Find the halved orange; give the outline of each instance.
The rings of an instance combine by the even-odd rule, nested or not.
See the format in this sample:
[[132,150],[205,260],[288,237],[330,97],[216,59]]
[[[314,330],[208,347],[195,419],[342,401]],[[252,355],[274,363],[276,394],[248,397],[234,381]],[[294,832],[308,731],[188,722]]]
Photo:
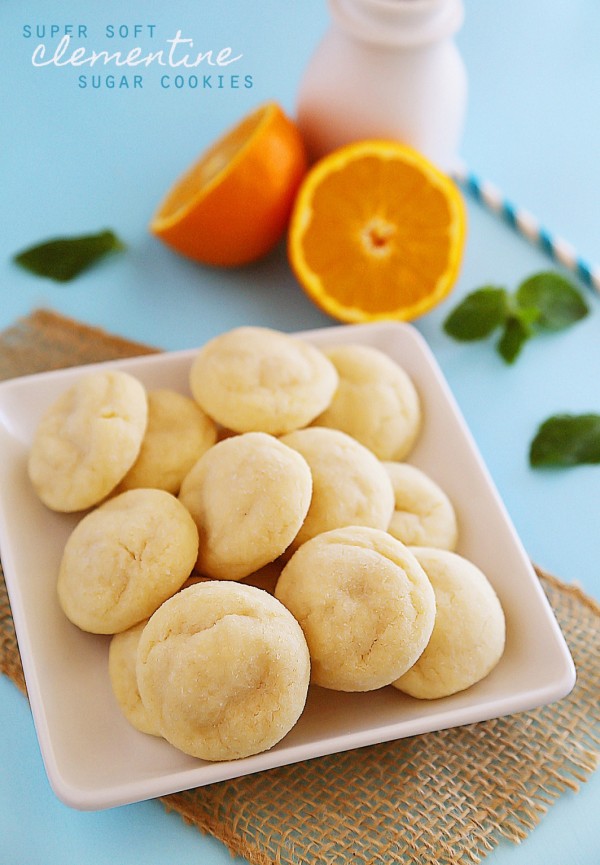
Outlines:
[[461,193],[452,180],[418,152],[396,141],[369,140],[348,144],[323,157],[309,170],[300,187],[292,214],[288,235],[288,257],[293,270],[306,293],[325,312],[344,322],[359,322],[389,319],[412,320],[430,310],[448,295],[456,281],[462,260],[466,234],[466,210]]
[[276,103],[270,102],[258,107],[210,146],[187,172],[177,180],[151,220],[150,229],[152,233],[178,252],[196,261],[211,265],[236,266],[255,261],[268,253],[284,235],[298,187],[307,170],[307,160],[303,140],[295,124]]

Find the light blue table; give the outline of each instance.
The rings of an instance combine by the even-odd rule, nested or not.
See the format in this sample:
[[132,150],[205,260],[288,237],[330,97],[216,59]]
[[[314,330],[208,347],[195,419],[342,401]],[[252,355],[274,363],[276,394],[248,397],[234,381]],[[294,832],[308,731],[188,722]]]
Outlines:
[[[290,331],[333,323],[307,302],[288,271],[282,250],[252,268],[232,273],[204,270],[173,256],[146,233],[147,220],[171,180],[220,132],[261,100],[276,99],[292,112],[300,73],[328,20],[323,0],[200,3],[196,0],[177,0],[167,5],[109,0],[82,11],[82,3],[6,0],[0,8],[1,170],[3,229],[0,239],[0,328],[38,306],[47,306],[133,338],[170,349],[196,346],[215,333],[242,323],[260,323]],[[600,411],[599,299],[588,292],[593,314],[569,332],[532,342],[514,368],[506,368],[488,345],[459,346],[442,334],[442,319],[459,296],[486,281],[514,286],[523,276],[548,266],[548,260],[490,214],[471,204],[469,242],[462,274],[451,301],[416,323],[440,362],[528,552],[536,562],[568,581],[578,581],[588,593],[600,598],[600,468],[588,467],[562,472],[534,473],[526,465],[526,447],[539,421],[556,411]],[[471,82],[470,107],[462,154],[473,169],[495,181],[515,201],[539,215],[548,226],[571,241],[585,257],[600,259],[600,161],[597,156],[600,121],[594,98],[600,83],[600,6],[593,0],[466,1],[466,21],[460,40]],[[52,865],[64,862],[220,865],[232,861],[223,845],[194,831],[153,801],[99,813],[80,813],[63,806],[52,794],[45,776],[27,703],[9,681],[0,680],[0,862],[4,865]],[[147,26],[137,41],[148,49],[180,28],[204,50],[230,46],[243,56],[235,71],[252,76],[253,88],[162,89],[159,72],[147,71],[142,89],[81,89],[76,69],[31,67],[31,54],[38,39],[23,36],[24,25],[85,25],[91,47],[118,47],[104,39],[105,25],[156,25],[153,43]],[[593,865],[600,860],[600,773],[575,794],[565,794],[521,847],[503,843],[486,861],[499,865]],[[9,263],[10,254],[31,242],[59,233],[90,231],[113,226],[129,244],[128,254],[108,261],[70,285],[59,287],[21,272]]]

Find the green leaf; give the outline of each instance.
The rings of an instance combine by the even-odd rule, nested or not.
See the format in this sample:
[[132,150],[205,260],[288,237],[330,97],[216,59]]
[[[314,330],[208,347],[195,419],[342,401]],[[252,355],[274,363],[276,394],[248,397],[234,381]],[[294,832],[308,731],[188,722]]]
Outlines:
[[585,463],[590,464],[600,463],[600,415],[591,413],[576,415],[565,414],[552,416],[541,424],[530,446],[529,458],[530,464],[534,467],[548,466],[567,467]]
[[519,319],[523,326],[533,335],[534,331],[532,325],[538,322],[540,315],[540,310],[535,307],[520,307],[513,304],[512,305],[511,315]]
[[125,246],[112,230],[105,230],[95,234],[55,238],[30,247],[16,254],[13,259],[17,264],[35,274],[61,282],[69,281],[107,254],[125,249]]
[[527,320],[515,315],[510,315],[505,322],[502,335],[497,345],[497,349],[500,354],[507,363],[512,364],[516,359],[520,353],[523,346],[532,334],[531,326]]
[[467,295],[464,299],[449,315],[446,319],[443,326],[446,333],[458,341],[469,341],[479,340],[488,336],[498,327],[504,323],[508,309],[508,294],[504,288],[492,286],[485,286]]
[[518,305],[522,307],[533,307],[538,309],[540,314],[536,324],[542,328],[552,330],[560,330],[572,324],[586,316],[588,312],[587,304],[574,284],[558,273],[548,271],[535,274],[521,283],[517,289],[515,295]]

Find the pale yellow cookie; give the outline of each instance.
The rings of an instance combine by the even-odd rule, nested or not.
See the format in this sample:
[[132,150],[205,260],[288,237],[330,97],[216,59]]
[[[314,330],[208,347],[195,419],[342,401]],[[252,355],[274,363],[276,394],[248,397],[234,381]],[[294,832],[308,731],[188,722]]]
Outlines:
[[349,527],[324,533],[307,542],[297,550],[284,568],[276,586],[275,595],[291,612],[303,629],[310,651],[313,682],[327,688],[344,691],[368,691],[388,685],[413,665],[427,644],[434,626],[435,600],[431,585],[423,569],[409,549],[385,531],[363,527]]
[[293,540],[302,525],[310,504],[312,488],[311,472],[303,457],[271,435],[257,432],[237,435],[217,443],[204,454],[184,479],[179,497],[197,523],[200,539],[197,567],[201,574],[219,579],[232,580],[242,579],[280,556]]
[[413,552],[429,577],[435,593],[437,610],[435,624],[431,638],[423,653],[412,668],[393,683],[398,689],[414,697],[425,699],[434,699],[450,695],[468,688],[485,677],[496,665],[503,654],[505,642],[505,617],[499,600],[487,577],[473,563],[453,552],[428,548],[413,548]]
[[64,512],[72,512],[86,509],[102,501],[114,488],[132,466],[139,452],[147,423],[147,396],[143,385],[129,374],[116,370],[104,370],[84,375],[61,395],[46,411],[36,429],[28,461],[28,473],[34,488],[42,501],[51,509]]
[[148,392],[148,423],[138,456],[132,467],[117,487],[117,492],[135,488],[160,488],[177,495],[184,477],[204,452],[217,441],[217,426],[190,397],[169,389],[156,389]]
[[159,605],[181,587],[192,571],[198,552],[198,531],[189,513],[174,495],[161,490],[141,489],[125,492],[109,500],[82,518],[67,540],[60,565],[57,588],[60,604],[68,619],[83,630],[101,634],[113,634],[127,629],[153,613]]
[[206,413],[223,426],[237,432],[260,431],[279,435],[307,425],[329,404],[337,385],[338,377],[333,365],[317,348],[298,338],[266,328],[248,326],[234,329],[212,339],[198,353],[190,370],[190,385],[193,396]]
[[116,634],[111,638],[108,661],[109,675],[112,689],[118,704],[124,716],[134,728],[144,733],[157,736],[161,735],[157,727],[150,718],[141,700],[137,684],[136,667],[138,641],[148,620],[143,621],[123,632]]
[[409,546],[425,546],[453,550],[456,546],[458,534],[457,518],[452,502],[441,488],[427,473],[409,463],[385,462],[383,464],[391,479],[395,498],[395,509],[387,531]]
[[164,737],[179,750],[205,760],[217,761],[238,759],[267,750],[281,740],[296,723],[304,708],[310,676],[310,658],[302,630],[291,614],[272,596],[258,588],[238,583],[211,581],[185,589],[166,602],[151,618],[140,639],[137,663],[137,680],[144,707]]
[[347,344],[324,349],[324,353],[336,368],[339,378],[338,388],[329,406],[315,421],[316,425],[337,428],[351,435],[371,450],[382,460],[403,460],[411,450],[418,436],[421,425],[421,408],[419,396],[411,378],[401,366],[380,350],[366,345]]
[[311,504],[305,520],[294,542],[294,548],[316,535],[328,530],[349,525],[363,525],[387,530],[394,508],[394,498],[391,480],[379,460],[366,448],[350,436],[338,430],[316,427],[310,427],[289,434],[281,438],[282,442],[298,451],[306,460],[310,468],[313,480],[313,492]]

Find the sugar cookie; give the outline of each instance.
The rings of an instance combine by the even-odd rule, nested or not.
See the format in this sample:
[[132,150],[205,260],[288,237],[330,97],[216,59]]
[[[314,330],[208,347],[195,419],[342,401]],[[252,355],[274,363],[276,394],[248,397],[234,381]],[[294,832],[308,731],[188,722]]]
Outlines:
[[439,485],[423,471],[416,467],[407,463],[395,462],[384,462],[383,464],[391,479],[395,498],[395,509],[387,531],[407,545],[424,546],[453,550],[457,542],[458,530],[455,510],[449,498]]
[[412,380],[403,368],[382,351],[366,345],[347,344],[324,349],[324,353],[338,371],[339,382],[336,392],[328,408],[313,422],[317,425],[336,428],[348,433],[374,452],[381,460],[399,460],[405,458],[415,444],[421,425],[421,409],[419,397]]
[[213,338],[198,353],[190,370],[190,385],[193,396],[206,413],[223,426],[237,432],[261,431],[277,435],[305,426],[328,406],[337,385],[338,377],[333,365],[320,350],[298,338],[266,328],[256,327],[240,327]]
[[115,369],[86,374],[63,393],[46,411],[36,429],[28,461],[28,473],[33,486],[41,500],[51,509],[64,512],[72,512],[86,509],[102,501],[113,489],[131,467],[138,455],[147,422],[147,396],[143,385],[129,374]]
[[148,423],[138,456],[132,467],[117,487],[117,492],[143,487],[163,489],[176,495],[184,477],[203,453],[217,441],[217,428],[215,422],[205,414],[193,399],[175,391],[166,388],[148,391]]
[[313,682],[324,687],[344,691],[369,691],[389,684],[413,665],[427,644],[433,628],[435,613],[434,593],[425,572],[409,549],[386,532],[366,527],[349,527],[324,533],[308,541],[296,551],[284,568],[276,586],[275,595],[291,612],[303,629],[310,651]]
[[167,598],[181,587],[192,571],[198,551],[198,533],[192,517],[177,498],[162,490],[141,489],[127,491],[109,500],[82,518],[67,540],[60,565],[57,588],[60,604],[68,619],[83,630],[101,634],[113,634],[127,629],[150,615]]
[[342,431],[318,427],[310,427],[281,437],[282,442],[298,451],[306,460],[310,468],[313,480],[313,494],[309,511],[294,543],[294,548],[322,532],[349,525],[363,525],[386,530],[394,509],[394,496],[390,479],[379,460],[364,446]]
[[425,699],[436,699],[464,690],[482,679],[494,668],[503,653],[505,641],[505,617],[499,600],[487,577],[473,563],[453,552],[428,548],[413,548],[413,552],[429,577],[435,593],[437,610],[435,624],[431,638],[423,653],[412,668],[393,683],[398,689],[414,697]]
[[204,454],[184,479],[179,496],[182,503],[188,508],[198,527],[200,538],[197,568],[201,574],[219,579],[234,580],[242,579],[280,556],[294,539],[304,520],[311,500],[312,480],[309,467],[301,455],[269,434],[254,432],[228,438],[216,444]]
[[296,723],[305,706],[310,674],[309,652],[301,628],[284,606],[268,593],[252,586],[232,582],[210,581],[187,588],[170,599],[151,617],[140,639],[137,662],[137,681],[144,706],[164,737],[177,748],[193,756],[212,761],[239,759],[269,749],[284,737]]
[[161,735],[157,727],[150,718],[141,700],[137,683],[136,669],[137,655],[137,649],[141,634],[148,620],[146,619],[134,626],[113,636],[110,643],[108,660],[109,676],[112,689],[118,704],[124,716],[134,728],[144,733],[157,736]]

